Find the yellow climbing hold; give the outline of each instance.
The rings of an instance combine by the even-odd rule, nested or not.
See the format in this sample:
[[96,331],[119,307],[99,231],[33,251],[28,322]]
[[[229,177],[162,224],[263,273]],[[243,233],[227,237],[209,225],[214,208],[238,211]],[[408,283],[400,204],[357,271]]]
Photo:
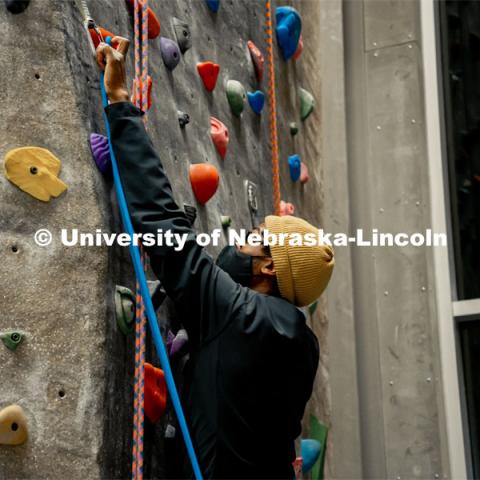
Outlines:
[[61,166],[60,160],[48,150],[40,147],[21,147],[9,151],[5,157],[5,171],[7,179],[21,189],[35,198],[42,201],[47,202],[53,197],[57,197],[67,189],[67,185],[58,178]]
[[28,434],[26,417],[22,408],[17,405],[12,405],[0,410],[0,445],[21,445],[27,440]]

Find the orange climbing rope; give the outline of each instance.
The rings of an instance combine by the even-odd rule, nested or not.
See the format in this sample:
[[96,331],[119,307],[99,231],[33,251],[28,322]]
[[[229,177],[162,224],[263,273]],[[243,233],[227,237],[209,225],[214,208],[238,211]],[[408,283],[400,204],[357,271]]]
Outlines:
[[270,115],[269,114],[270,128],[270,137],[272,160],[272,173],[273,195],[273,200],[274,210],[276,215],[280,215],[280,200],[281,202],[280,185],[279,158],[278,147],[277,119],[276,106],[275,83],[274,50],[273,52],[273,28],[271,4],[271,0],[266,0],[266,34],[268,61],[268,67],[269,79],[268,83]]
[[[132,457],[132,480],[143,480],[144,422],[144,398],[145,376],[144,370],[145,360],[147,323],[144,303],[138,279],[136,283],[136,317],[135,340],[135,369],[134,392],[134,411]],[[143,110],[145,123],[147,118],[148,102],[148,0],[134,0],[134,37],[135,77],[133,87],[135,105]],[[144,271],[146,270],[148,259],[141,248],[141,258]]]

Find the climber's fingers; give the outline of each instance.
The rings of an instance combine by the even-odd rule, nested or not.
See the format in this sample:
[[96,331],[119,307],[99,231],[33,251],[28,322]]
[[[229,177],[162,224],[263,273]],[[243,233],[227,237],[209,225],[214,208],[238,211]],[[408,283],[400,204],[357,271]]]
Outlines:
[[116,36],[112,38],[112,43],[118,45],[116,49],[118,52],[125,56],[126,56],[127,53],[129,48],[130,43],[129,39],[120,36]]
[[98,46],[96,50],[96,60],[100,68],[103,70],[105,69],[105,66],[108,61],[113,58],[113,51],[112,47],[103,42],[98,45]]

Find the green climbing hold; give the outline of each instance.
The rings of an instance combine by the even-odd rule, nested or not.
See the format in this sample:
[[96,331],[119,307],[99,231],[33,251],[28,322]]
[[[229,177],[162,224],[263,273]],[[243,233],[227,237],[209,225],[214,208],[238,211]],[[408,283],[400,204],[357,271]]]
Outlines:
[[0,338],[6,347],[13,351],[17,350],[16,349],[24,339],[24,333],[17,331],[12,331],[10,332],[6,332],[0,333]]
[[115,291],[115,309],[117,325],[124,335],[128,335],[134,331],[135,323],[135,295],[131,290],[123,286],[117,285]]
[[226,93],[229,104],[233,114],[237,116],[241,114],[244,108],[246,98],[246,94],[245,90],[243,86],[239,81],[233,80],[228,80],[226,86]]
[[290,134],[293,136],[295,136],[298,132],[299,131],[298,126],[296,122],[291,122],[289,125],[290,130]]
[[315,303],[310,304],[308,308],[310,315],[313,315],[317,309],[318,301],[313,302]]
[[301,88],[299,89],[301,116],[301,120],[306,120],[312,112],[314,108],[315,101],[313,95],[305,89]]
[[310,437],[316,440],[320,443],[321,447],[321,451],[318,459],[311,471],[311,480],[323,480],[324,476],[324,466],[326,454],[327,447],[328,431],[328,427],[319,422],[319,420],[314,415],[310,415]]
[[221,224],[223,228],[227,228],[231,226],[232,221],[230,216],[225,216],[223,215],[219,218],[221,218]]

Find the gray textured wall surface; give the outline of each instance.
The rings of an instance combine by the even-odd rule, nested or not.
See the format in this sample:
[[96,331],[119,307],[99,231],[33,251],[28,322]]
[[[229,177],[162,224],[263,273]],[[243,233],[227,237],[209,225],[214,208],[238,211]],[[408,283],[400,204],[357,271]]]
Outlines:
[[[91,159],[87,142],[89,132],[103,130],[97,69],[89,52],[77,4],[71,1],[34,0],[22,15],[13,16],[0,7],[0,24],[5,37],[0,47],[0,98],[4,107],[0,133],[0,157],[15,146],[34,145],[48,148],[62,160],[61,177],[70,189],[59,198],[43,205],[0,177],[0,213],[2,260],[0,268],[1,330],[12,328],[27,331],[27,340],[14,353],[0,346],[1,373],[4,380],[0,393],[0,407],[16,402],[26,410],[30,432],[30,440],[21,447],[0,447],[0,476],[30,478],[69,478],[128,477],[130,471],[133,339],[127,339],[118,331],[113,316],[112,291],[116,283],[134,287],[130,263],[125,249],[62,247],[58,241],[43,249],[34,245],[32,235],[40,227],[50,228],[55,235],[62,228],[77,228],[86,232],[99,228],[120,231],[112,184],[102,178]],[[272,212],[272,185],[267,110],[258,118],[247,105],[240,120],[230,112],[223,84],[228,79],[240,80],[248,90],[267,89],[267,80],[257,87],[245,42],[252,39],[266,55],[264,35],[265,3],[255,0],[223,1],[219,13],[211,13],[203,0],[150,1],[162,24],[162,36],[175,38],[170,20],[174,16],[189,22],[194,44],[173,72],[168,72],[161,59],[158,39],[149,42],[150,73],[153,79],[153,106],[149,114],[148,128],[172,182],[177,202],[196,205],[187,176],[190,163],[204,161],[217,165],[222,179],[217,193],[205,207],[198,206],[197,230],[208,232],[220,226],[220,215],[231,215],[234,228],[251,227],[243,183],[247,178],[258,184],[259,216]],[[316,43],[318,22],[328,20],[321,11],[339,3],[311,1],[294,2],[304,17],[305,50],[300,60],[286,64],[276,55],[282,198],[295,203],[298,215],[320,226],[322,221],[324,178],[319,140],[321,124],[326,114],[322,110],[322,68]],[[323,422],[330,424],[328,376],[327,317],[323,307],[318,310],[315,327],[323,351],[312,408]],[[132,37],[131,20],[123,0],[89,1],[92,13],[98,24],[116,33]],[[163,424],[147,430],[146,466],[148,475],[164,476]],[[288,132],[288,122],[295,120],[300,123],[297,87],[309,88],[317,98],[317,107],[293,141]],[[209,115],[217,116],[230,129],[230,143],[225,161],[220,159],[210,138]],[[197,61],[214,60],[222,67],[215,92],[206,92],[195,69]],[[286,156],[299,152],[310,170],[310,182],[304,186],[290,182]],[[169,303],[159,312],[163,329],[176,314]],[[176,109],[189,113],[192,122],[183,131],[178,127]],[[133,48],[129,54],[128,75],[132,78]]]

